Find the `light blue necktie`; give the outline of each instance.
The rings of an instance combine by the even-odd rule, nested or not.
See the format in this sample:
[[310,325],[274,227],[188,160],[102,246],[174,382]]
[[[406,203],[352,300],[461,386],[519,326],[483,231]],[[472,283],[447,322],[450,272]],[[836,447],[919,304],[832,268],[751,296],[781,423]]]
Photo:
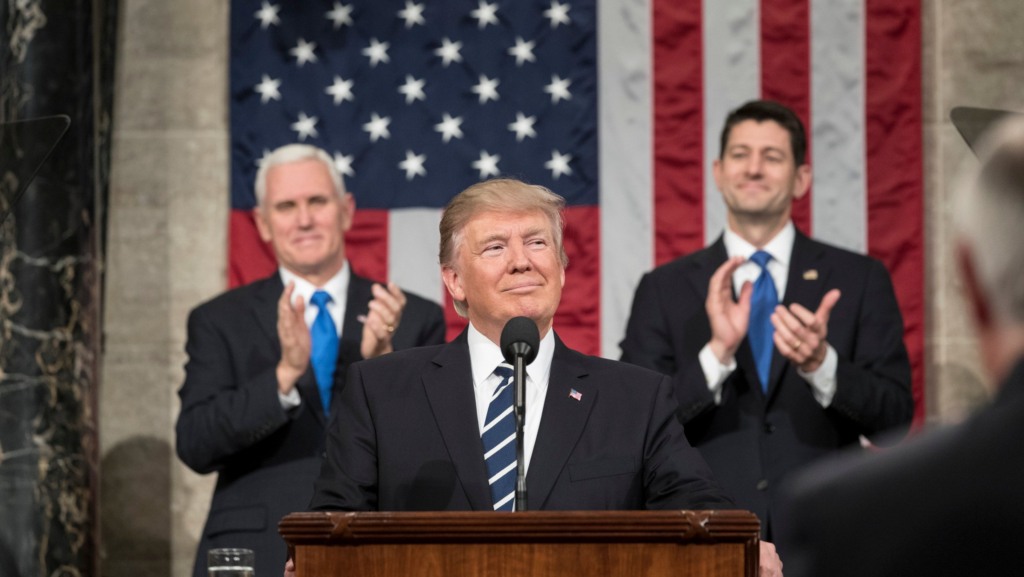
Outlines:
[[493,372],[502,379],[489,404],[482,436],[485,460],[487,467],[494,511],[514,511],[515,482],[517,473],[515,418],[513,410],[514,393],[512,384],[513,378],[513,368],[499,365]]
[[775,284],[767,268],[767,263],[773,258],[767,252],[759,250],[749,258],[761,267],[761,273],[754,284],[752,297],[748,331],[748,336],[763,392],[767,392],[773,351],[773,328],[770,318],[779,301]]
[[335,325],[327,309],[327,305],[332,299],[328,293],[322,290],[317,290],[310,299],[310,303],[318,307],[318,312],[311,328],[311,360],[325,415],[329,414],[332,393],[333,379],[338,357],[339,339]]

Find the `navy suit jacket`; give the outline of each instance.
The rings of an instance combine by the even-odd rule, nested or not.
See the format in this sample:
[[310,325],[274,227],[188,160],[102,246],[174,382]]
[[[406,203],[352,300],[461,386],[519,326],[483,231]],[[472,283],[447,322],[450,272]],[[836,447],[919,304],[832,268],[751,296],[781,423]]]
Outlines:
[[1002,385],[993,403],[960,425],[928,434],[881,454],[827,460],[800,474],[782,495],[792,514],[779,528],[779,552],[785,560],[786,577],[845,576],[869,577],[1016,576],[1022,573],[1019,547],[1024,537],[1024,410],[1024,357]]
[[913,414],[910,365],[903,341],[903,324],[888,272],[879,261],[818,242],[797,232],[783,304],[799,303],[814,312],[826,292],[835,287],[843,292],[830,317],[827,338],[838,354],[837,389],[830,407],[825,409],[814,399],[810,386],[775,348],[767,395],[762,390],[749,344],[745,338],[736,354],[737,368],[723,384],[722,405],[715,405],[697,356],[712,335],[705,305],[710,277],[728,257],[721,237],[707,248],[663,265],[644,276],[637,289],[622,348],[622,360],[671,375],[688,439],[699,449],[724,487],[741,508],[753,511],[761,519],[763,535],[771,539],[772,518],[785,512],[774,510],[775,492],[784,478],[798,468],[845,445],[857,444],[860,434],[876,440],[878,433],[908,425]]
[[[277,304],[284,288],[277,272],[270,277],[227,292],[191,311],[188,324],[186,379],[179,392],[182,408],[176,424],[177,452],[182,461],[197,473],[218,472],[218,479],[197,555],[195,577],[205,577],[206,550],[215,547],[244,547],[256,550],[257,575],[279,574],[286,558],[285,546],[276,529],[279,519],[290,512],[304,510],[310,500],[324,446],[325,416],[311,367],[296,385],[302,402],[298,408],[286,412],[280,405],[275,369],[282,353],[277,333]],[[362,327],[356,317],[367,314],[373,282],[351,274],[332,399],[337,399],[344,384],[345,370],[360,358]],[[395,349],[443,342],[445,331],[442,309],[436,304],[407,292],[407,304],[393,339]]]
[[[408,350],[353,365],[328,437],[326,459],[310,508],[322,510],[370,510],[393,511],[428,510],[493,510],[478,423],[466,332],[448,345]],[[669,380],[662,375],[614,361],[587,356],[569,349],[557,337],[544,408],[526,482],[530,510],[714,509],[735,507],[714,481],[706,463],[688,443],[676,418]],[[572,389],[580,393],[579,399],[569,396]]]

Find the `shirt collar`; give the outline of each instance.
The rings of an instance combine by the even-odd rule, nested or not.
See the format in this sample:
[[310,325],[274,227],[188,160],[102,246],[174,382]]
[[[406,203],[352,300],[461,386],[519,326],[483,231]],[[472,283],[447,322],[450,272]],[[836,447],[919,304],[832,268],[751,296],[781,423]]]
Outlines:
[[335,303],[343,303],[346,297],[350,280],[350,269],[346,260],[341,269],[321,287],[317,287],[305,279],[284,267],[278,267],[282,283],[286,288],[290,281],[295,283],[294,295],[300,296],[305,303],[309,303],[310,298],[316,290],[324,290],[330,295]]
[[[795,241],[795,228],[791,220],[761,249],[768,252],[775,261],[784,266],[788,267]],[[758,249],[726,226],[723,238],[728,257],[741,256],[748,260]]]
[[[505,364],[504,358],[499,346],[491,341],[474,327],[470,322],[467,333],[474,387],[478,387],[485,382],[499,364]],[[554,332],[552,328],[539,343],[537,358],[527,366],[529,377],[535,382],[547,382],[547,378],[550,371],[554,348]]]

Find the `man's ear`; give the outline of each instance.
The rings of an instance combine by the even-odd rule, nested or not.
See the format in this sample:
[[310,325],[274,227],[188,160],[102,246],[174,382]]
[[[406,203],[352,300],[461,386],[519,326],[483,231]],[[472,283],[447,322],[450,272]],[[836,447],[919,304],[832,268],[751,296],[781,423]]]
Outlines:
[[810,165],[806,164],[803,164],[797,167],[794,192],[794,199],[799,199],[806,195],[810,187],[812,180],[812,173]]
[[269,223],[265,219],[265,215],[263,209],[259,206],[252,209],[253,218],[255,222],[261,241],[269,243],[272,239]]
[[442,267],[442,279],[449,293],[454,301],[460,302],[465,301],[465,292],[462,287],[460,276],[454,268],[446,265]]
[[958,272],[963,288],[964,296],[970,311],[980,331],[985,331],[993,327],[993,320],[992,311],[976,272],[976,268],[970,248],[962,242],[958,242],[955,249],[955,259]]
[[341,196],[342,216],[342,230],[347,233],[352,227],[356,205],[355,197],[350,192],[346,192]]

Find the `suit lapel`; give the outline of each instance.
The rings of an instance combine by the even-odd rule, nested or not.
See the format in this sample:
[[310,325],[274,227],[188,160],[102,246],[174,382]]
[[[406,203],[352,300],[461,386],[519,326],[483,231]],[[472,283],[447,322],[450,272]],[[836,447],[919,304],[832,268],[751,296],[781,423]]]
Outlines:
[[478,423],[467,339],[465,330],[458,338],[442,348],[433,361],[434,367],[424,371],[423,380],[426,396],[458,477],[471,507],[475,510],[492,510],[492,502]]
[[365,318],[368,312],[368,304],[372,299],[372,283],[368,280],[351,273],[346,297],[345,314],[342,323],[342,331],[339,343],[339,353],[334,377],[335,394],[340,394],[340,384],[344,382],[345,372],[351,364],[362,360],[361,345],[363,323],[360,318]]
[[[573,449],[582,435],[589,415],[598,395],[597,389],[588,378],[588,372],[576,361],[575,354],[568,350],[556,334],[556,342],[542,416],[527,475],[528,502],[532,510],[542,509],[558,477],[564,469]],[[579,395],[569,396],[574,389]]]

